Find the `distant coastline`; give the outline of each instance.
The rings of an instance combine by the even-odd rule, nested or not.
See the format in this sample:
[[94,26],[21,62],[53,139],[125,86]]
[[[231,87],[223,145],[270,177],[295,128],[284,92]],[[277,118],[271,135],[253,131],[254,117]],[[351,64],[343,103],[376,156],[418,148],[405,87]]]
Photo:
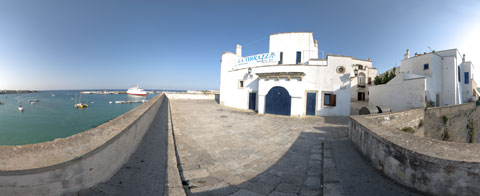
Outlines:
[[0,90],[0,94],[15,94],[30,93],[35,93],[38,91],[32,90]]

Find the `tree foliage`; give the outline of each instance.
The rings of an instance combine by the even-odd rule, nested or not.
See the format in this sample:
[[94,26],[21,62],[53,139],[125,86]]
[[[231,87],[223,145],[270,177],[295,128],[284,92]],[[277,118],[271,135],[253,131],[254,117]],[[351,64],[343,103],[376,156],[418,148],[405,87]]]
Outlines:
[[375,85],[379,85],[388,83],[388,82],[396,76],[395,72],[396,68],[395,67],[391,70],[393,71],[387,71],[385,74],[381,75],[375,77],[374,82]]

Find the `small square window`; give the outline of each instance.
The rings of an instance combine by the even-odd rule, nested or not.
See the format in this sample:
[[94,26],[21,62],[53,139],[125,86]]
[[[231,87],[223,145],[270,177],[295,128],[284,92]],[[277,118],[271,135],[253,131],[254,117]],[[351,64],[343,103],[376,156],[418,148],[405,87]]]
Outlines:
[[424,64],[424,70],[428,70],[429,68],[429,64],[427,63],[428,64]]
[[243,88],[244,86],[244,81],[243,80],[239,80],[238,88],[239,86],[239,88]]
[[336,106],[336,95],[332,93],[324,93],[323,100],[324,100],[323,103],[324,106]]

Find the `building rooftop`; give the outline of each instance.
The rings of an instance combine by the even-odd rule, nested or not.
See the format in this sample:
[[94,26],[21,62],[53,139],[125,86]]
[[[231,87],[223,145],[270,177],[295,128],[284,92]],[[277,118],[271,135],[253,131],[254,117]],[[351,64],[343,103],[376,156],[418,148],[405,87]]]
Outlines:
[[357,60],[369,62],[373,62],[370,60],[368,60],[356,58],[352,56],[341,55],[331,54],[327,54],[327,59],[329,56],[342,57],[347,57]]
[[313,32],[282,32],[278,33],[270,34],[270,36],[274,35],[285,34],[291,34],[302,33],[306,33],[313,34]]

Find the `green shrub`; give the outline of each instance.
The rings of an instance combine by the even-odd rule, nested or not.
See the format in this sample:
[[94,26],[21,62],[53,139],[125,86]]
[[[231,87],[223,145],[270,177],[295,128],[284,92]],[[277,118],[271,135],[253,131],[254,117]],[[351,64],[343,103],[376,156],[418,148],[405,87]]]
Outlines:
[[469,122],[466,127],[469,131],[468,130],[469,138],[469,143],[474,143],[474,139],[475,135],[474,129],[473,120],[469,120]]
[[418,125],[419,128],[423,126],[424,124],[423,118],[422,121],[421,119]]
[[413,133],[416,131],[411,127],[405,127],[400,130],[407,133]]
[[447,123],[449,119],[447,119],[449,118],[445,115],[442,116],[443,125],[445,126]]
[[387,83],[396,76],[395,72],[396,68],[394,67],[392,71],[388,71],[384,74],[379,75],[374,78],[374,84],[377,85],[385,84]]
[[445,128],[441,136],[442,140],[445,141],[449,141],[450,140],[450,136],[447,129]]

